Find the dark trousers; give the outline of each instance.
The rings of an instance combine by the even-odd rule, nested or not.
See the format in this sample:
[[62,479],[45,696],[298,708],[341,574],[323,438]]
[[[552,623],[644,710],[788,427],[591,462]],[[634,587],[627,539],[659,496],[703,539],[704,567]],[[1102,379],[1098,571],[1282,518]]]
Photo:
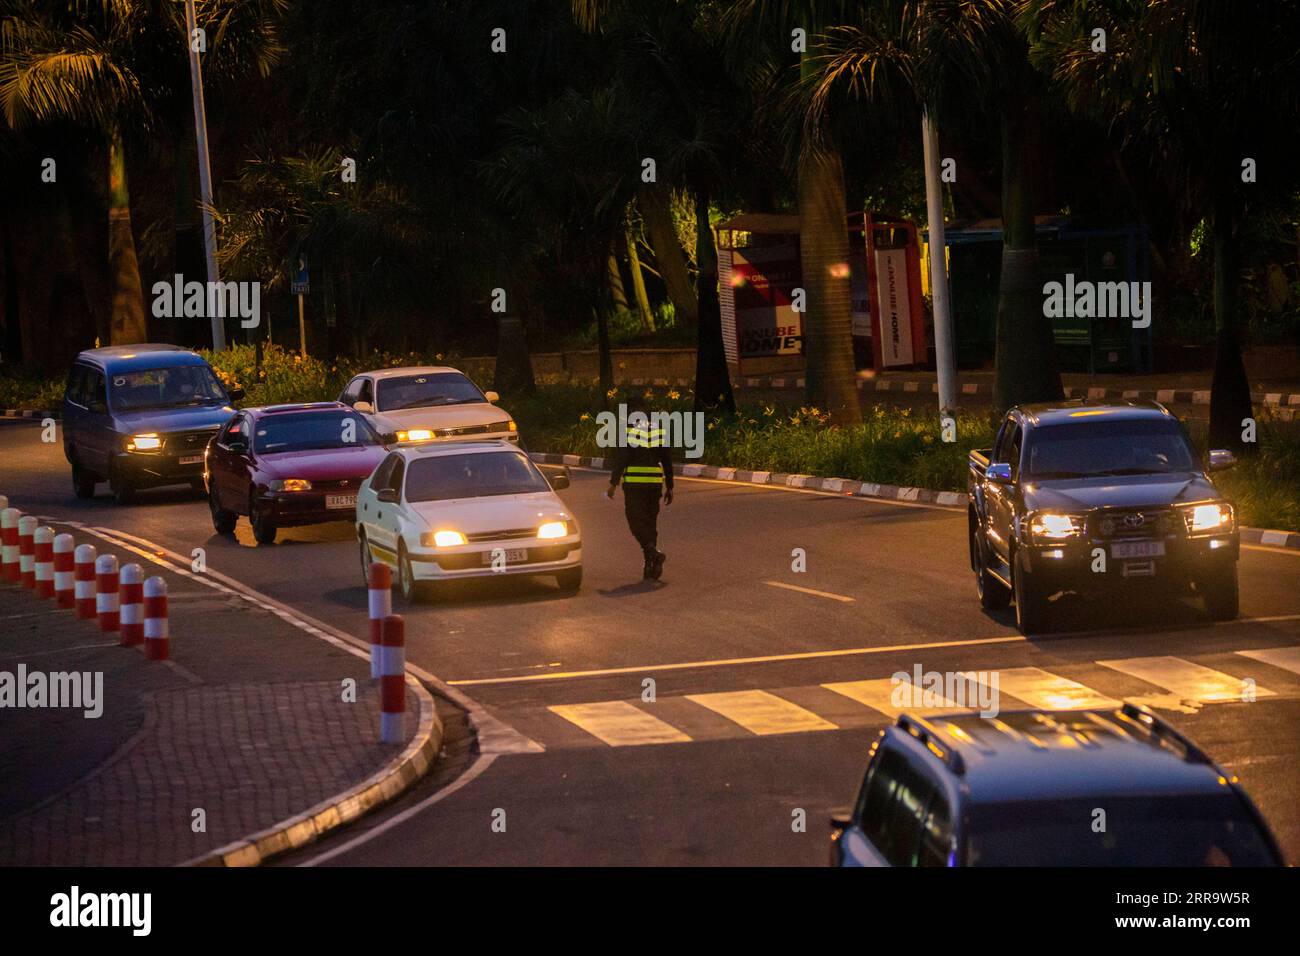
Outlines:
[[659,513],[662,485],[655,483],[623,485],[624,494],[625,513],[630,531],[645,552],[654,549],[657,542],[657,518]]

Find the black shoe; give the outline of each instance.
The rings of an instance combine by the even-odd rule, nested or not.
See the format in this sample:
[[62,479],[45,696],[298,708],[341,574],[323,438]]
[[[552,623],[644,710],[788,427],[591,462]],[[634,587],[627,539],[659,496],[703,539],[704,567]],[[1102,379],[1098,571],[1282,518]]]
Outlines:
[[654,555],[650,552],[646,552],[644,557],[643,574],[643,580],[650,580],[655,577],[655,566],[656,564]]
[[659,580],[666,560],[666,556],[664,552],[655,550],[648,566],[648,573],[649,577],[655,580]]

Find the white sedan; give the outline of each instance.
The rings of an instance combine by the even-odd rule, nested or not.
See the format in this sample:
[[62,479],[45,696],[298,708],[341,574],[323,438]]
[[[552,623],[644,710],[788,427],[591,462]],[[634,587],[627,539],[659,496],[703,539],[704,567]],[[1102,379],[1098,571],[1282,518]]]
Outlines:
[[395,448],[359,487],[356,507],[358,540],[364,573],[375,560],[392,567],[405,600],[415,601],[430,583],[499,575],[553,575],[562,590],[577,591],[582,581],[581,537],[577,521],[553,490],[568,486],[568,477],[559,474],[549,481],[525,453],[507,441],[494,441],[411,444]]
[[518,441],[517,426],[508,412],[494,404],[499,396],[494,391],[482,392],[464,373],[450,367],[400,367],[359,373],[348,384],[338,399],[366,417],[373,428],[389,442],[403,443],[436,440],[479,440],[499,438]]

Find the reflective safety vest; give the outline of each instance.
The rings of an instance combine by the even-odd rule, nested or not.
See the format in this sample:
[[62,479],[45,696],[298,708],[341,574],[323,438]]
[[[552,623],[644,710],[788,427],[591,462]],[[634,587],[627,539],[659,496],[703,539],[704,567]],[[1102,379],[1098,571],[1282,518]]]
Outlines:
[[626,468],[623,478],[624,483],[663,483],[663,471],[660,465],[648,466],[639,466],[631,465]]
[[666,440],[664,431],[660,428],[642,429],[628,426],[626,439],[628,447],[637,448],[656,448],[665,446]]

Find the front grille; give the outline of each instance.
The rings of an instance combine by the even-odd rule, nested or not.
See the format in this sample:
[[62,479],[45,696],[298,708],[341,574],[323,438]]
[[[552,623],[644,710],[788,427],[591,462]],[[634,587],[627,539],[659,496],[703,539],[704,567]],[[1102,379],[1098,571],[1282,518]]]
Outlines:
[[[524,565],[557,561],[562,559],[568,555],[573,546],[565,544],[531,548],[527,549],[527,560],[523,562],[510,562],[509,567],[518,567]],[[466,570],[474,568],[485,568],[481,553],[437,555],[435,559],[439,566],[445,570]]]
[[1089,532],[1092,537],[1106,539],[1156,538],[1175,532],[1174,516],[1168,509],[1122,510],[1107,510],[1090,516]]
[[163,449],[174,454],[196,453],[205,449],[213,436],[217,433],[218,429],[214,427],[210,429],[163,434]]
[[466,534],[467,541],[473,543],[489,541],[533,538],[537,536],[537,528],[521,528],[487,532],[473,533]]
[[312,490],[320,492],[352,494],[356,493],[364,478],[350,478],[337,480],[312,480]]

